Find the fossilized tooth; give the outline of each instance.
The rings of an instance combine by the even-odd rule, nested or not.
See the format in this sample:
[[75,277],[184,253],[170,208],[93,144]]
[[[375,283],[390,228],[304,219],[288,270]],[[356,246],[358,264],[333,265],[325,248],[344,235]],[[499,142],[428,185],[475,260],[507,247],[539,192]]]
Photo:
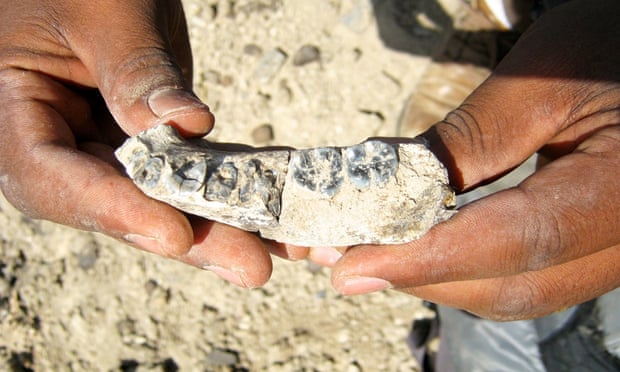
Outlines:
[[386,244],[407,242],[419,238],[435,224],[445,220],[454,214],[455,196],[448,184],[447,171],[420,139],[395,144],[373,139],[350,147],[331,147],[297,150],[252,149],[247,151],[227,151],[217,150],[205,140],[186,140],[179,136],[175,129],[166,125],[159,125],[127,140],[116,152],[116,156],[124,165],[129,176],[144,193],[186,212],[251,231],[258,231],[262,237],[278,241],[305,246],[345,246],[366,243]]

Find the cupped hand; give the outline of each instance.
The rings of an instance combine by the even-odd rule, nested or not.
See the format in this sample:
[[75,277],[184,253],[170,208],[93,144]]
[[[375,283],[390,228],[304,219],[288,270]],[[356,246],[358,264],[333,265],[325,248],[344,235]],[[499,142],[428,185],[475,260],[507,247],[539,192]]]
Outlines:
[[113,157],[113,151],[127,134],[132,135],[161,122],[172,124],[185,136],[205,135],[213,126],[213,117],[209,110],[191,91],[191,55],[181,1],[25,0],[0,0],[0,188],[9,201],[30,217],[46,219],[81,229],[100,232],[151,252],[211,270],[241,286],[256,287],[268,280],[271,272],[271,260],[264,242],[254,235],[223,225],[199,219],[189,219],[177,210],[144,196],[122,173]]
[[537,151],[549,162],[516,187],[496,193],[465,207],[450,220],[434,227],[422,238],[409,244],[390,246],[361,246],[350,249],[334,266],[332,280],[336,289],[345,294],[363,293],[392,287],[432,301],[467,310],[487,318],[503,320],[537,317],[591,299],[620,286],[620,53],[620,4],[615,1],[572,1],[548,13],[531,27],[491,76],[463,104],[427,133],[435,152],[448,168],[452,183],[458,191],[465,191],[495,179],[521,163]]

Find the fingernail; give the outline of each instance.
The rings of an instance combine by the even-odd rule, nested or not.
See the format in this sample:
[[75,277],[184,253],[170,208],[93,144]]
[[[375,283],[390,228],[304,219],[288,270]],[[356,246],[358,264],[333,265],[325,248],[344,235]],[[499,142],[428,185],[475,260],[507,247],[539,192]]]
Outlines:
[[336,264],[337,261],[344,255],[336,249],[332,247],[313,247],[310,255],[311,260],[319,264],[330,267]]
[[159,117],[162,118],[171,114],[191,108],[207,108],[207,106],[203,103],[194,95],[184,90],[170,88],[157,91],[151,94],[148,99],[148,104],[152,112]]
[[133,244],[146,251],[161,255],[167,255],[167,252],[161,244],[161,243],[158,239],[137,234],[128,234],[123,237],[128,243]]
[[344,279],[342,285],[340,285],[338,289],[341,294],[346,295],[352,295],[369,293],[383,290],[388,289],[392,287],[391,283],[383,279],[371,277],[357,276],[352,276]]
[[248,288],[248,286],[242,276],[243,276],[242,272],[224,268],[219,266],[214,266],[210,265],[208,266],[204,266],[203,269],[210,271],[216,274],[225,280],[244,288]]

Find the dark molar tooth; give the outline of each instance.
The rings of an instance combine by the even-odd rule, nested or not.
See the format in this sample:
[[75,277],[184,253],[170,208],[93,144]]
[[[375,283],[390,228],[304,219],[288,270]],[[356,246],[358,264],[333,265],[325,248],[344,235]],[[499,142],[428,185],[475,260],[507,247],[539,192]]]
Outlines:
[[264,169],[260,161],[256,159],[251,159],[243,167],[245,176],[247,177],[247,182],[240,188],[240,201],[246,203],[251,200],[253,195],[258,195],[269,211],[275,216],[280,215],[280,199],[279,190],[276,188],[277,176],[272,169]]
[[364,189],[370,186],[370,176],[368,166],[365,162],[366,152],[362,144],[358,144],[347,148],[344,150],[345,158],[348,164],[347,167],[347,172],[350,182],[359,189]]
[[[258,187],[260,195],[268,210],[275,216],[279,216],[281,210],[280,201],[280,191],[276,188],[277,176],[272,169],[269,169],[264,170],[260,179],[260,188]],[[259,182],[257,179],[257,183]]]
[[253,178],[253,175],[260,170],[260,165],[259,161],[255,159],[251,159],[244,165],[244,169],[243,170],[246,175],[249,178]]
[[342,168],[342,158],[339,150],[332,148],[317,148],[315,151],[317,157],[320,162],[324,164],[324,167],[318,168],[320,169],[318,181],[318,187],[321,192],[330,196],[333,196],[338,190],[343,181]]
[[365,143],[367,150],[370,150],[375,154],[370,161],[371,165],[370,169],[374,180],[375,185],[380,185],[388,181],[395,173],[398,166],[398,161],[396,153],[392,145],[379,141],[370,141]]
[[379,141],[369,141],[345,149],[345,158],[347,162],[347,174],[351,182],[359,189],[363,189],[369,187],[371,182],[378,187],[388,181],[391,176],[396,172],[398,165],[398,161],[396,153],[392,145]]
[[311,150],[301,150],[292,153],[290,162],[293,168],[293,177],[298,184],[312,191],[316,191],[316,180],[315,178],[316,172],[310,152]]
[[291,156],[291,163],[293,167],[293,177],[298,184],[307,189],[313,191],[317,191],[331,197],[337,192],[343,180],[342,174],[342,158],[339,150],[332,148],[318,148],[316,149],[294,151]]
[[202,159],[189,161],[174,171],[173,176],[174,181],[178,183],[180,192],[185,193],[191,193],[200,189],[203,185],[205,181],[207,169],[207,164],[206,159],[202,158]]
[[241,186],[240,191],[240,200],[245,203],[251,200],[253,195],[256,191],[256,181],[260,176],[260,165],[259,161],[255,159],[251,159],[243,165],[243,172],[246,177],[246,182]]
[[205,196],[207,200],[226,202],[230,196],[237,183],[237,170],[232,162],[227,162],[219,165],[208,178]]
[[164,160],[158,157],[151,157],[144,163],[143,167],[137,170],[134,176],[135,182],[147,188],[152,188],[156,186],[161,176],[162,171],[164,166]]
[[146,162],[151,157],[148,153],[146,148],[140,147],[130,153],[130,161],[126,170],[129,175],[133,178],[142,171]]

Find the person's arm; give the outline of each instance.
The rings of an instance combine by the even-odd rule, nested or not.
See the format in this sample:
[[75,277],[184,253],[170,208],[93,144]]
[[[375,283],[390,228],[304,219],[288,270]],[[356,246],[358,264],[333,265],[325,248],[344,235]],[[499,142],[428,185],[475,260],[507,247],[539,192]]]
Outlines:
[[355,294],[393,287],[431,301],[465,309],[485,317],[504,320],[540,316],[598,296],[620,286],[620,83],[620,3],[616,1],[581,1],[575,0],[557,8],[539,19],[521,39],[492,75],[463,104],[427,133],[434,150],[449,169],[452,183],[458,191],[465,191],[499,177],[538,151],[551,161],[516,187],[499,192],[465,207],[449,221],[436,226],[420,240],[399,246],[361,246],[350,249],[335,265],[332,278],[334,286],[342,293]]

